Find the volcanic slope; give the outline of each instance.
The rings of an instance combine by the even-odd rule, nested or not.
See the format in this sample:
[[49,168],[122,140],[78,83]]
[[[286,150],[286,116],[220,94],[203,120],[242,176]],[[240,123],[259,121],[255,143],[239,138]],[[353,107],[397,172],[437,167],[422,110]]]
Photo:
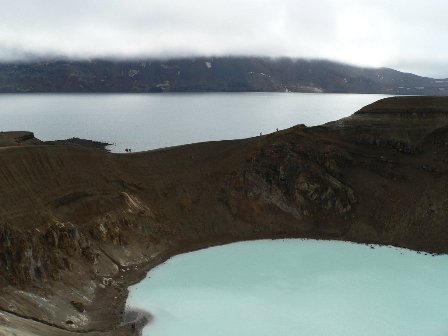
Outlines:
[[418,97],[386,98],[365,107],[350,117],[316,127],[299,126],[264,136],[242,140],[203,143],[131,154],[113,154],[80,146],[42,144],[29,133],[0,133],[0,268],[0,334],[65,335],[65,330],[87,335],[134,335],[145,321],[145,314],[124,316],[127,287],[144,276],[146,271],[175,254],[217,244],[259,238],[301,237],[344,240],[365,243],[389,244],[432,253],[448,253],[448,197],[448,98]]

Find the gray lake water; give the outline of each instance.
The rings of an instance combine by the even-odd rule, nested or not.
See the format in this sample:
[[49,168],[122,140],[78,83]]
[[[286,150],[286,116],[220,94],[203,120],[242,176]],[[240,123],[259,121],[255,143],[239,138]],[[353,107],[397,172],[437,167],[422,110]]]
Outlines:
[[123,152],[125,148],[130,148],[134,151],[139,151],[204,141],[245,138],[273,132],[276,128],[284,129],[300,123],[309,126],[318,125],[350,115],[362,107],[384,97],[383,95],[328,94],[272,93],[189,93],[185,94],[0,94],[0,131],[17,130],[27,130],[34,131],[36,136],[43,140],[51,140],[78,137],[115,143],[110,149],[115,152]]
[[160,336],[176,336],[180,335],[209,336],[273,336],[330,336],[448,336],[448,256],[430,256],[407,250],[377,246],[373,249],[368,246],[342,242],[303,240],[266,240],[239,243],[207,249],[174,257],[151,271],[146,279],[131,288],[128,303],[128,307],[139,307],[152,313],[155,320],[145,328],[143,335]]

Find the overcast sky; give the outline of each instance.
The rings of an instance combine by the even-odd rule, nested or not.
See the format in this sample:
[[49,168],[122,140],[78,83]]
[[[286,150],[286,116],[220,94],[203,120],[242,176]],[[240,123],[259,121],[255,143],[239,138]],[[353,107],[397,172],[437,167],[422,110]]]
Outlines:
[[448,1],[442,0],[219,0],[0,0],[0,60],[16,60],[34,56],[65,56],[81,58],[106,57],[137,57],[211,55],[246,55],[281,56],[330,59],[358,65],[391,67],[401,70],[434,77],[448,77]]

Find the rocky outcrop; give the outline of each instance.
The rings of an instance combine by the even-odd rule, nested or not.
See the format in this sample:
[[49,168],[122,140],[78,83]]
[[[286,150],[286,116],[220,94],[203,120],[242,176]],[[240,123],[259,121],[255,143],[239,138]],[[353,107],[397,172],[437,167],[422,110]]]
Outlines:
[[42,142],[34,137],[34,133],[25,131],[17,131],[15,132],[0,132],[0,147],[15,146],[27,145],[34,144],[38,144]]
[[357,201],[354,191],[344,180],[341,169],[348,159],[333,146],[329,145],[322,148],[315,148],[307,139],[308,130],[303,127],[296,127],[281,134],[272,136],[275,140],[253,152],[248,159],[249,163],[248,168],[239,172],[234,172],[228,176],[226,192],[231,212],[240,217],[255,220],[261,213],[248,213],[251,209],[260,212],[260,208],[274,208],[282,212],[289,214],[297,220],[301,221],[323,213],[332,212],[340,216],[350,211]]
[[124,304],[128,285],[142,278],[146,271],[174,254],[212,245],[247,239],[287,237],[331,238],[366,243],[388,244],[436,253],[448,253],[448,235],[446,197],[448,186],[448,98],[401,97],[383,100],[366,107],[350,117],[318,127],[308,128],[302,125],[261,137],[244,140],[203,143],[149,152],[121,155],[65,144],[45,145],[37,141],[21,146],[9,145],[0,149],[0,268],[6,271],[0,273],[0,331],[24,328],[31,334],[36,333],[30,325],[38,325],[39,334],[57,335],[68,330],[91,334],[124,335],[135,334],[143,319],[128,318],[123,324]]
[[433,131],[448,123],[448,112],[445,99],[438,97],[407,97],[405,98],[395,97],[378,101],[363,108],[350,117],[346,118],[325,125],[343,132],[348,136],[351,136],[351,141],[385,148],[391,148],[402,153],[415,154],[423,152],[423,141],[426,136]]

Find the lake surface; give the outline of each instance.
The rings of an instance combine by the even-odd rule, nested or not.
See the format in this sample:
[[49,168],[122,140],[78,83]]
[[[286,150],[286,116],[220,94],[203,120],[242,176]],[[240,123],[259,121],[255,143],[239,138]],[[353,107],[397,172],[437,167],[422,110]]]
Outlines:
[[35,131],[35,136],[43,140],[52,140],[78,137],[114,143],[110,149],[115,152],[123,152],[125,148],[130,148],[134,151],[139,151],[204,141],[245,138],[273,132],[276,128],[284,129],[300,123],[309,126],[318,125],[350,115],[362,107],[384,97],[384,95],[331,94],[273,93],[187,93],[185,94],[0,94],[0,131],[23,130]]
[[163,336],[193,335],[198,336],[256,336],[289,336],[293,335],[308,336],[448,336],[448,256],[430,256],[407,250],[377,246],[373,249],[368,246],[349,243],[307,240],[266,240],[231,244],[177,256],[151,271],[148,278],[131,288],[127,306],[141,308],[153,313],[154,321],[144,329],[144,335]]

